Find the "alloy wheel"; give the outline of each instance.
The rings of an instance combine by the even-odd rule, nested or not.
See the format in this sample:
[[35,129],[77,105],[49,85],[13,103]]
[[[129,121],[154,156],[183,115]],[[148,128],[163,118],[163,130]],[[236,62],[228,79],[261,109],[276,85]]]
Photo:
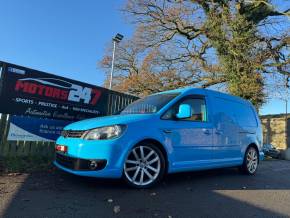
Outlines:
[[124,164],[124,173],[128,181],[136,186],[143,187],[141,186],[146,186],[152,184],[158,177],[160,173],[161,169],[161,158],[157,151],[153,148],[149,146],[145,146],[141,145],[140,146],[134,147],[129,154]]
[[258,157],[256,149],[251,147],[248,151],[246,157],[246,163],[247,169],[251,174],[255,173],[256,170],[258,165]]

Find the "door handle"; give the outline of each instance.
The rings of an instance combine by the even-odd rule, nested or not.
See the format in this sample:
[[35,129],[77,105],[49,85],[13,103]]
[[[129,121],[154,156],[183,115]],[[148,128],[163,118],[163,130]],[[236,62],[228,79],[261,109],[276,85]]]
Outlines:
[[216,129],[215,134],[220,135],[224,132],[217,130]]
[[203,129],[203,133],[207,135],[210,135],[210,131],[207,129]]
[[166,133],[172,133],[172,130],[168,129],[164,129],[163,132]]

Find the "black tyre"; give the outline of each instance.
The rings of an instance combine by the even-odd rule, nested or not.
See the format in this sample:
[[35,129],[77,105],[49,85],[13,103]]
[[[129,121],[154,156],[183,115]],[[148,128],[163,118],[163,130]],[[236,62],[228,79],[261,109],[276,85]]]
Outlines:
[[166,168],[166,164],[165,159],[163,154],[157,146],[151,143],[141,143],[134,147],[130,152],[124,163],[123,170],[123,178],[126,182],[128,184],[132,187],[137,188],[147,188],[151,187],[159,182],[163,177],[165,173]]
[[249,147],[248,147],[245,153],[243,164],[241,167],[242,171],[246,174],[250,175],[254,175],[256,172],[258,168],[259,161],[258,152],[256,148],[252,146],[251,146]]

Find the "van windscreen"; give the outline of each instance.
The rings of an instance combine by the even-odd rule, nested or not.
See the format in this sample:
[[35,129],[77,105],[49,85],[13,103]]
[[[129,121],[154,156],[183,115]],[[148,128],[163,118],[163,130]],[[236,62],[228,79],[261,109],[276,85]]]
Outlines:
[[171,94],[161,94],[151,95],[144,98],[136,101],[126,107],[120,114],[149,114],[158,112],[158,111],[173,99],[180,94],[178,93],[175,93]]

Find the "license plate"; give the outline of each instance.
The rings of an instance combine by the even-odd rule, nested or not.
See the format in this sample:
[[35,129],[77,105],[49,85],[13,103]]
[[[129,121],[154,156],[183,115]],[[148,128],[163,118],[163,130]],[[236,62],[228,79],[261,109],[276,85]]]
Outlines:
[[55,150],[61,152],[66,153],[68,151],[68,147],[63,145],[56,145]]

